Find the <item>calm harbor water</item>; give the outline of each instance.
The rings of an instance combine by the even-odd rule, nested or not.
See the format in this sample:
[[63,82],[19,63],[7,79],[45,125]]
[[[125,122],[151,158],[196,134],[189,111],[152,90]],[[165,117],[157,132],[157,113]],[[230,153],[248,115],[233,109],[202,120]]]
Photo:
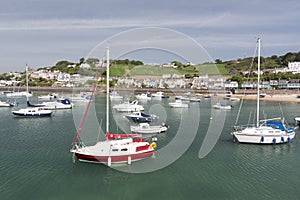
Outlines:
[[[57,200],[62,199],[107,199],[247,199],[299,199],[300,173],[300,145],[297,136],[292,143],[280,145],[253,145],[233,143],[230,133],[235,121],[239,103],[235,103],[235,109],[228,111],[218,111],[217,116],[226,113],[224,126],[215,146],[209,154],[202,159],[198,157],[199,150],[205,137],[212,114],[211,105],[211,100],[205,99],[187,109],[172,109],[167,106],[170,100],[142,102],[146,111],[159,114],[161,122],[165,120],[170,127],[168,133],[157,135],[159,149],[164,147],[174,139],[182,122],[182,116],[193,116],[200,111],[200,118],[196,135],[188,149],[181,157],[171,164],[159,170],[147,173],[127,173],[99,164],[72,162],[72,155],[69,151],[76,132],[72,110],[55,111],[53,117],[33,119],[27,118],[14,118],[11,113],[12,108],[0,108],[1,127],[0,153],[0,195],[2,200],[37,199]],[[297,103],[281,103],[282,110],[289,124],[294,126],[294,117],[300,115]],[[129,129],[128,123],[119,113],[114,113],[111,117],[111,128],[114,133]],[[249,115],[255,116],[255,101],[246,101],[240,117],[241,123],[253,122]],[[280,114],[278,103],[261,101],[263,115],[269,118]],[[96,109],[100,120],[105,117],[105,96],[96,96]],[[186,138],[192,137],[187,127],[184,133]],[[159,159],[159,154],[156,158],[148,158],[152,163]],[[19,99],[21,107],[25,105],[25,99]],[[77,108],[84,107],[76,104]],[[104,127],[104,121],[100,124]],[[113,122],[114,118],[118,122]]]

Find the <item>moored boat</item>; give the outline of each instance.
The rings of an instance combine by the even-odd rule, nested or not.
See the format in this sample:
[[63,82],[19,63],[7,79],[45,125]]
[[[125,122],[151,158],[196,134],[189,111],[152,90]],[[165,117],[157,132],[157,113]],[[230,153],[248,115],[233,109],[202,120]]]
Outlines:
[[217,104],[213,105],[213,108],[217,109],[226,110],[231,110],[232,109],[232,105],[228,105],[220,103],[215,103]]
[[134,125],[130,126],[130,128],[133,133],[150,134],[166,132],[168,128],[168,126],[164,124],[158,125],[151,125],[148,123],[141,123],[137,125]]
[[189,107],[188,104],[183,103],[181,100],[178,99],[174,102],[170,102],[169,105],[170,107],[177,108],[188,108]]
[[31,97],[33,95],[32,92],[28,92],[24,91],[22,92],[16,92],[8,93],[7,92],[6,97],[10,98],[17,97]]
[[26,108],[13,111],[12,110],[12,114],[15,116],[24,117],[47,117],[51,116],[52,112],[53,111],[48,110],[44,110],[40,108],[36,107],[37,108]]
[[49,94],[45,95],[40,95],[39,94],[38,99],[46,100],[50,100],[58,98],[57,97],[57,95],[55,94]]
[[0,107],[12,107],[16,104],[9,101],[0,101]]
[[148,93],[144,93],[136,95],[136,98],[139,100],[151,100],[151,94],[147,92]]
[[116,91],[114,91],[110,93],[110,99],[113,100],[118,100],[123,99],[123,96],[119,95]]
[[151,122],[156,120],[159,118],[156,115],[152,114],[146,114],[142,112],[138,111],[139,112],[134,112],[131,114],[125,115],[125,117],[129,120],[136,122]]
[[[73,147],[71,151],[77,158],[79,161],[88,162],[101,163],[106,164],[110,166],[115,163],[124,163],[131,164],[131,162],[136,161],[150,157],[153,155],[156,148],[156,142],[149,143],[143,138],[136,138],[140,134],[111,134],[109,131],[109,83],[107,80],[106,91],[107,95],[106,96],[106,141],[98,141],[95,145],[87,146],[82,142],[80,142],[80,137],[81,131],[91,100],[89,102],[80,126],[76,137],[73,143]],[[109,50],[108,47],[106,52],[107,58],[107,76],[109,79]],[[92,95],[93,97],[97,84],[95,82],[93,89]],[[97,81],[98,79],[101,73],[98,73]]]
[[123,103],[119,104],[113,106],[113,108],[120,112],[126,112],[143,111],[144,109],[145,108],[141,105],[139,105],[137,100],[130,102],[127,101]]
[[45,110],[52,110],[67,109],[71,109],[73,105],[72,104],[70,100],[68,99],[59,99],[59,100],[47,102],[45,102],[37,104],[33,104],[28,101],[27,102],[27,106],[30,107],[39,107]]
[[295,136],[295,130],[293,127],[289,127],[283,117],[268,119],[260,120],[260,97],[262,97],[260,94],[260,39],[257,40],[258,46],[258,76],[257,80],[258,84],[257,89],[256,118],[256,124],[248,125],[234,125],[234,131],[230,133],[233,137],[233,140],[242,143],[266,144],[274,144],[287,143],[292,141]]

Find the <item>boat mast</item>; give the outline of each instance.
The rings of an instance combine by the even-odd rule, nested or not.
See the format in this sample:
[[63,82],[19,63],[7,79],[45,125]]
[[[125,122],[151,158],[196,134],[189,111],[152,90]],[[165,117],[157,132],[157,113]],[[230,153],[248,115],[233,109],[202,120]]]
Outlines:
[[107,47],[106,50],[106,69],[107,67],[106,76],[106,96],[107,94],[106,99],[106,133],[109,133],[109,64],[110,66],[109,59],[110,59],[109,56],[109,47]]
[[257,86],[257,116],[256,127],[259,127],[259,111],[260,113],[259,109],[260,105],[259,107],[260,89],[260,39],[259,37],[257,41],[258,43],[258,70],[257,68],[258,73]]
[[28,64],[26,64],[26,100],[28,101],[29,98],[28,97],[29,93],[28,88]]

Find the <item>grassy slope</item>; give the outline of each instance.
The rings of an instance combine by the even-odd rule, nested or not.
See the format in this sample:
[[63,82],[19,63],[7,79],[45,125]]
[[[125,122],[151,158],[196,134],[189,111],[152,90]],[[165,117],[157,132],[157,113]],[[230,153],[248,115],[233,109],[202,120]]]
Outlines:
[[215,74],[228,75],[229,73],[227,69],[225,68],[225,64],[202,64],[196,66],[196,71],[193,70],[193,67],[189,67],[185,70],[169,68],[163,68],[155,66],[143,65],[138,66],[116,65],[115,65],[110,68],[110,72],[111,76],[115,76],[122,77],[129,75],[130,77],[137,76],[161,76],[164,74],[194,74],[199,72],[202,74]]

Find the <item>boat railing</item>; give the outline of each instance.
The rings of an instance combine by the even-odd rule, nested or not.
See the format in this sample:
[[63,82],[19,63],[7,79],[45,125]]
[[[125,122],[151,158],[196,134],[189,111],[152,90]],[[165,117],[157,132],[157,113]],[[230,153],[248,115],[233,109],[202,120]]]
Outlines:
[[234,131],[241,131],[246,128],[249,127],[254,127],[257,125],[253,124],[247,124],[243,125],[234,125],[233,127]]
[[264,123],[270,121],[284,121],[284,119],[280,117],[275,118],[265,119],[259,120],[259,122],[263,122]]

